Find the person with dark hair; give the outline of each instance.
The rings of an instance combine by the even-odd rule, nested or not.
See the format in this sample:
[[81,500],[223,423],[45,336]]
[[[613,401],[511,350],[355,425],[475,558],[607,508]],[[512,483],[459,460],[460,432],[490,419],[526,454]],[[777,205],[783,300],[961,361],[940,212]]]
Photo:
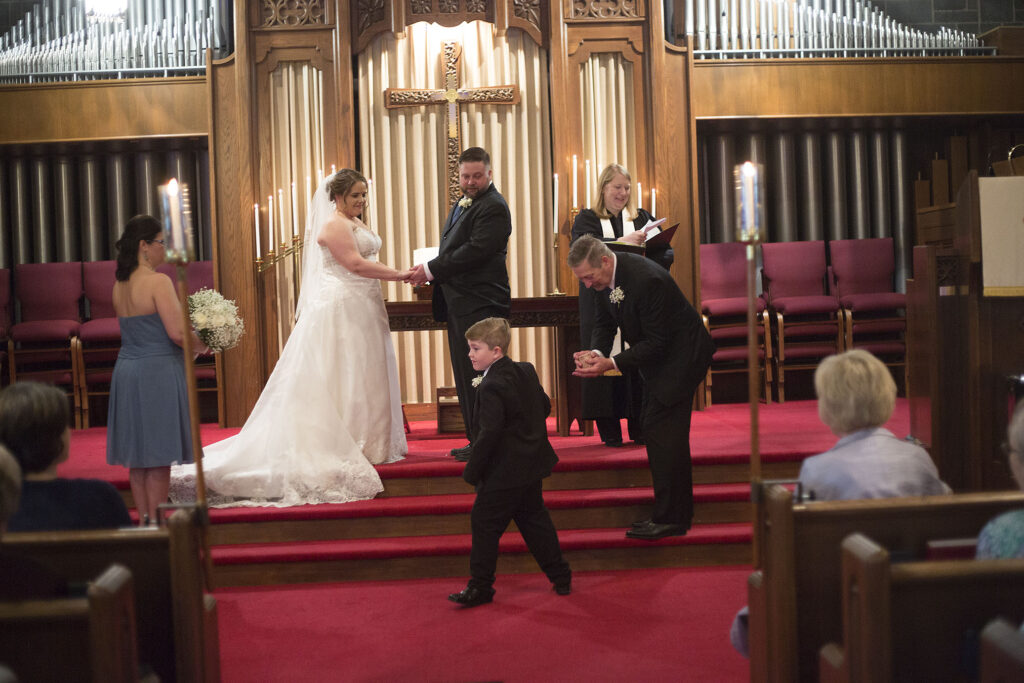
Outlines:
[[[626,533],[627,537],[653,541],[668,536],[687,534],[693,518],[692,467],[689,438],[693,397],[709,366],[715,346],[698,313],[687,300],[667,270],[636,254],[614,253],[602,241],[586,234],[575,241],[568,252],[568,264],[583,285],[596,291],[593,332],[586,349],[575,353],[576,376],[597,377],[611,370],[636,369],[644,379],[642,425],[655,493],[651,519],[637,520]],[[610,351],[617,328],[629,348],[613,356]]]
[[193,342],[197,351],[205,348],[191,330],[186,330],[178,297],[171,279],[155,270],[165,261],[164,235],[159,220],[149,215],[138,215],[129,220],[117,244],[117,267],[113,289],[113,305],[118,317],[122,340],[111,381],[108,419],[107,463],[129,467],[129,481],[141,524],[155,523],[158,506],[167,501],[171,465],[192,462],[192,446],[182,344],[186,333],[193,334]]
[[[451,208],[442,230],[438,257],[414,269],[410,282],[416,286],[433,281],[433,314],[436,321],[446,323],[448,344],[460,406],[468,439],[474,410],[473,367],[469,360],[465,332],[472,324],[489,317],[508,317],[511,304],[511,293],[506,265],[507,245],[511,232],[511,214],[504,198],[493,184],[490,157],[482,147],[470,147],[459,156],[459,182],[464,196]],[[472,443],[452,450],[451,455],[461,461],[469,461]]]
[[20,504],[7,523],[8,531],[48,531],[114,528],[131,525],[131,519],[120,495],[109,482],[90,479],[65,479],[57,476],[57,466],[68,459],[70,439],[69,410],[65,393],[54,386],[24,380],[0,390],[0,441],[12,454],[20,467],[23,477]]
[[[584,235],[590,235],[605,242],[623,242],[634,245],[644,244],[647,235],[641,229],[654,219],[648,212],[635,206],[630,173],[621,164],[611,163],[602,171],[598,180],[596,207],[582,209],[574,220],[571,236],[573,241]],[[621,418],[626,416],[629,436],[635,443],[643,444],[643,435],[640,426],[640,415],[642,408],[642,380],[637,372],[633,371],[617,376],[586,379],[581,382],[581,414],[586,419],[594,419],[602,442],[611,447],[622,446]],[[580,335],[582,340],[590,340],[593,324],[593,312],[597,293],[582,285],[579,289]],[[668,270],[674,259],[674,252],[669,246],[648,248],[644,255]]]
[[[59,580],[49,569],[32,559],[8,552],[0,543],[0,577],[4,577],[0,584],[0,601],[6,601],[38,599],[63,596],[67,591],[67,584]],[[4,446],[0,446],[0,539],[7,529],[9,521],[19,507],[22,483],[22,471],[17,461]]]
[[[397,366],[379,280],[403,280],[410,275],[377,261],[382,241],[360,218],[366,208],[367,181],[357,170],[343,169],[324,180],[315,193],[307,217],[303,271],[296,324],[257,403],[239,434],[204,448],[204,474],[211,505],[247,505],[288,506],[319,503],[340,503],[371,498],[384,489],[374,465],[398,461],[407,453]],[[194,489],[192,468],[175,468],[171,495],[174,500],[189,500]]]

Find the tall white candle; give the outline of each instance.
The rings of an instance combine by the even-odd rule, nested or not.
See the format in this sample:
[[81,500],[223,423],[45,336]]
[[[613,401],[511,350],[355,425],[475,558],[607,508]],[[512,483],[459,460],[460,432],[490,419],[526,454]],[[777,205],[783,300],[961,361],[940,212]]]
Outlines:
[[642,208],[642,200],[643,194],[642,189],[642,185],[638,180],[637,185],[637,194],[636,192],[637,200],[637,209]]
[[585,163],[584,183],[585,187],[586,205],[589,209],[592,205],[592,198],[591,189],[592,185],[591,180],[591,161],[586,158]]
[[331,164],[331,174],[332,176],[335,175],[336,171],[336,166],[333,164]]
[[280,239],[282,246],[285,244],[287,229],[287,224],[285,218],[285,206],[282,188],[278,188],[277,192],[278,208],[280,224],[279,230],[280,232]]
[[657,216],[656,209],[656,191],[653,187],[650,192],[651,198],[651,208],[650,212],[653,218]]
[[299,220],[298,211],[297,190],[295,181],[291,181],[291,191],[292,207],[291,207],[293,227],[293,236],[298,236],[299,232]]
[[323,169],[319,167],[317,173],[318,183],[324,179],[324,176]]
[[256,257],[258,260],[261,256],[260,229],[259,204],[254,202],[254,217],[255,237]]
[[743,164],[741,168],[741,233],[748,238],[756,232],[756,196],[757,168],[749,161]]
[[171,244],[168,246],[170,250],[185,250],[185,243],[184,228],[181,213],[181,208],[179,190],[179,186],[176,179],[172,178],[166,185],[166,190],[169,201],[169,215],[172,231],[170,238]]
[[553,173],[553,232],[556,237],[559,233],[559,177],[557,173]]
[[268,195],[268,236],[270,251],[274,250],[276,243],[276,239],[274,213],[274,200],[273,195]]
[[578,162],[577,155],[573,155],[572,160],[572,207],[575,208],[579,207],[578,200],[578,185],[577,181],[578,171]]

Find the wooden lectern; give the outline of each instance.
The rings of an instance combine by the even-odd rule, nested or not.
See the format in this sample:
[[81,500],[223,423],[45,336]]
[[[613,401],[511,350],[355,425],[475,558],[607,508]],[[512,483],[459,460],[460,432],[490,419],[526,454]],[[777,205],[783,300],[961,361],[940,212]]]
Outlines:
[[940,208],[947,221],[935,221],[936,212],[919,212],[918,244],[913,251],[913,280],[908,280],[907,339],[911,434],[926,444],[944,480],[957,491],[1016,488],[999,444],[1005,439],[1011,395],[1007,377],[1024,373],[1024,269],[1021,265],[1024,252],[1024,177],[980,178],[975,170],[970,172],[957,193],[956,204]]

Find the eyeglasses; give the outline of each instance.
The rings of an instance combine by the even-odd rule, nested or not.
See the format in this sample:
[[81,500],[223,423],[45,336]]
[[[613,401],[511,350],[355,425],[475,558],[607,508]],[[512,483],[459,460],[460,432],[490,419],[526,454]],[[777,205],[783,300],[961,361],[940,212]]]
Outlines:
[[161,245],[165,245],[165,240],[161,239],[155,239],[151,240],[147,240],[148,243],[157,243]]

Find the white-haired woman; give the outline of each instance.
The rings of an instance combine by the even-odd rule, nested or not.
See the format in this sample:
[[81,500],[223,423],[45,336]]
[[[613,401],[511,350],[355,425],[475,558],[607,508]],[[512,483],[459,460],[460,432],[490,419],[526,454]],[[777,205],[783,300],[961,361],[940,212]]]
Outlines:
[[893,412],[897,390],[889,371],[881,361],[867,351],[856,349],[824,359],[813,375],[820,419],[840,438],[830,450],[803,461],[799,478],[805,490],[819,500],[840,500],[945,494],[951,491],[940,479],[936,467],[926,451],[913,443],[900,439],[883,427]]
[[[979,559],[1000,558],[1024,558],[1024,509],[1005,513],[991,520],[983,529],[978,539],[976,555]],[[1008,427],[1005,448],[1011,472],[1020,487],[1024,491],[1024,402],[1017,405]]]

